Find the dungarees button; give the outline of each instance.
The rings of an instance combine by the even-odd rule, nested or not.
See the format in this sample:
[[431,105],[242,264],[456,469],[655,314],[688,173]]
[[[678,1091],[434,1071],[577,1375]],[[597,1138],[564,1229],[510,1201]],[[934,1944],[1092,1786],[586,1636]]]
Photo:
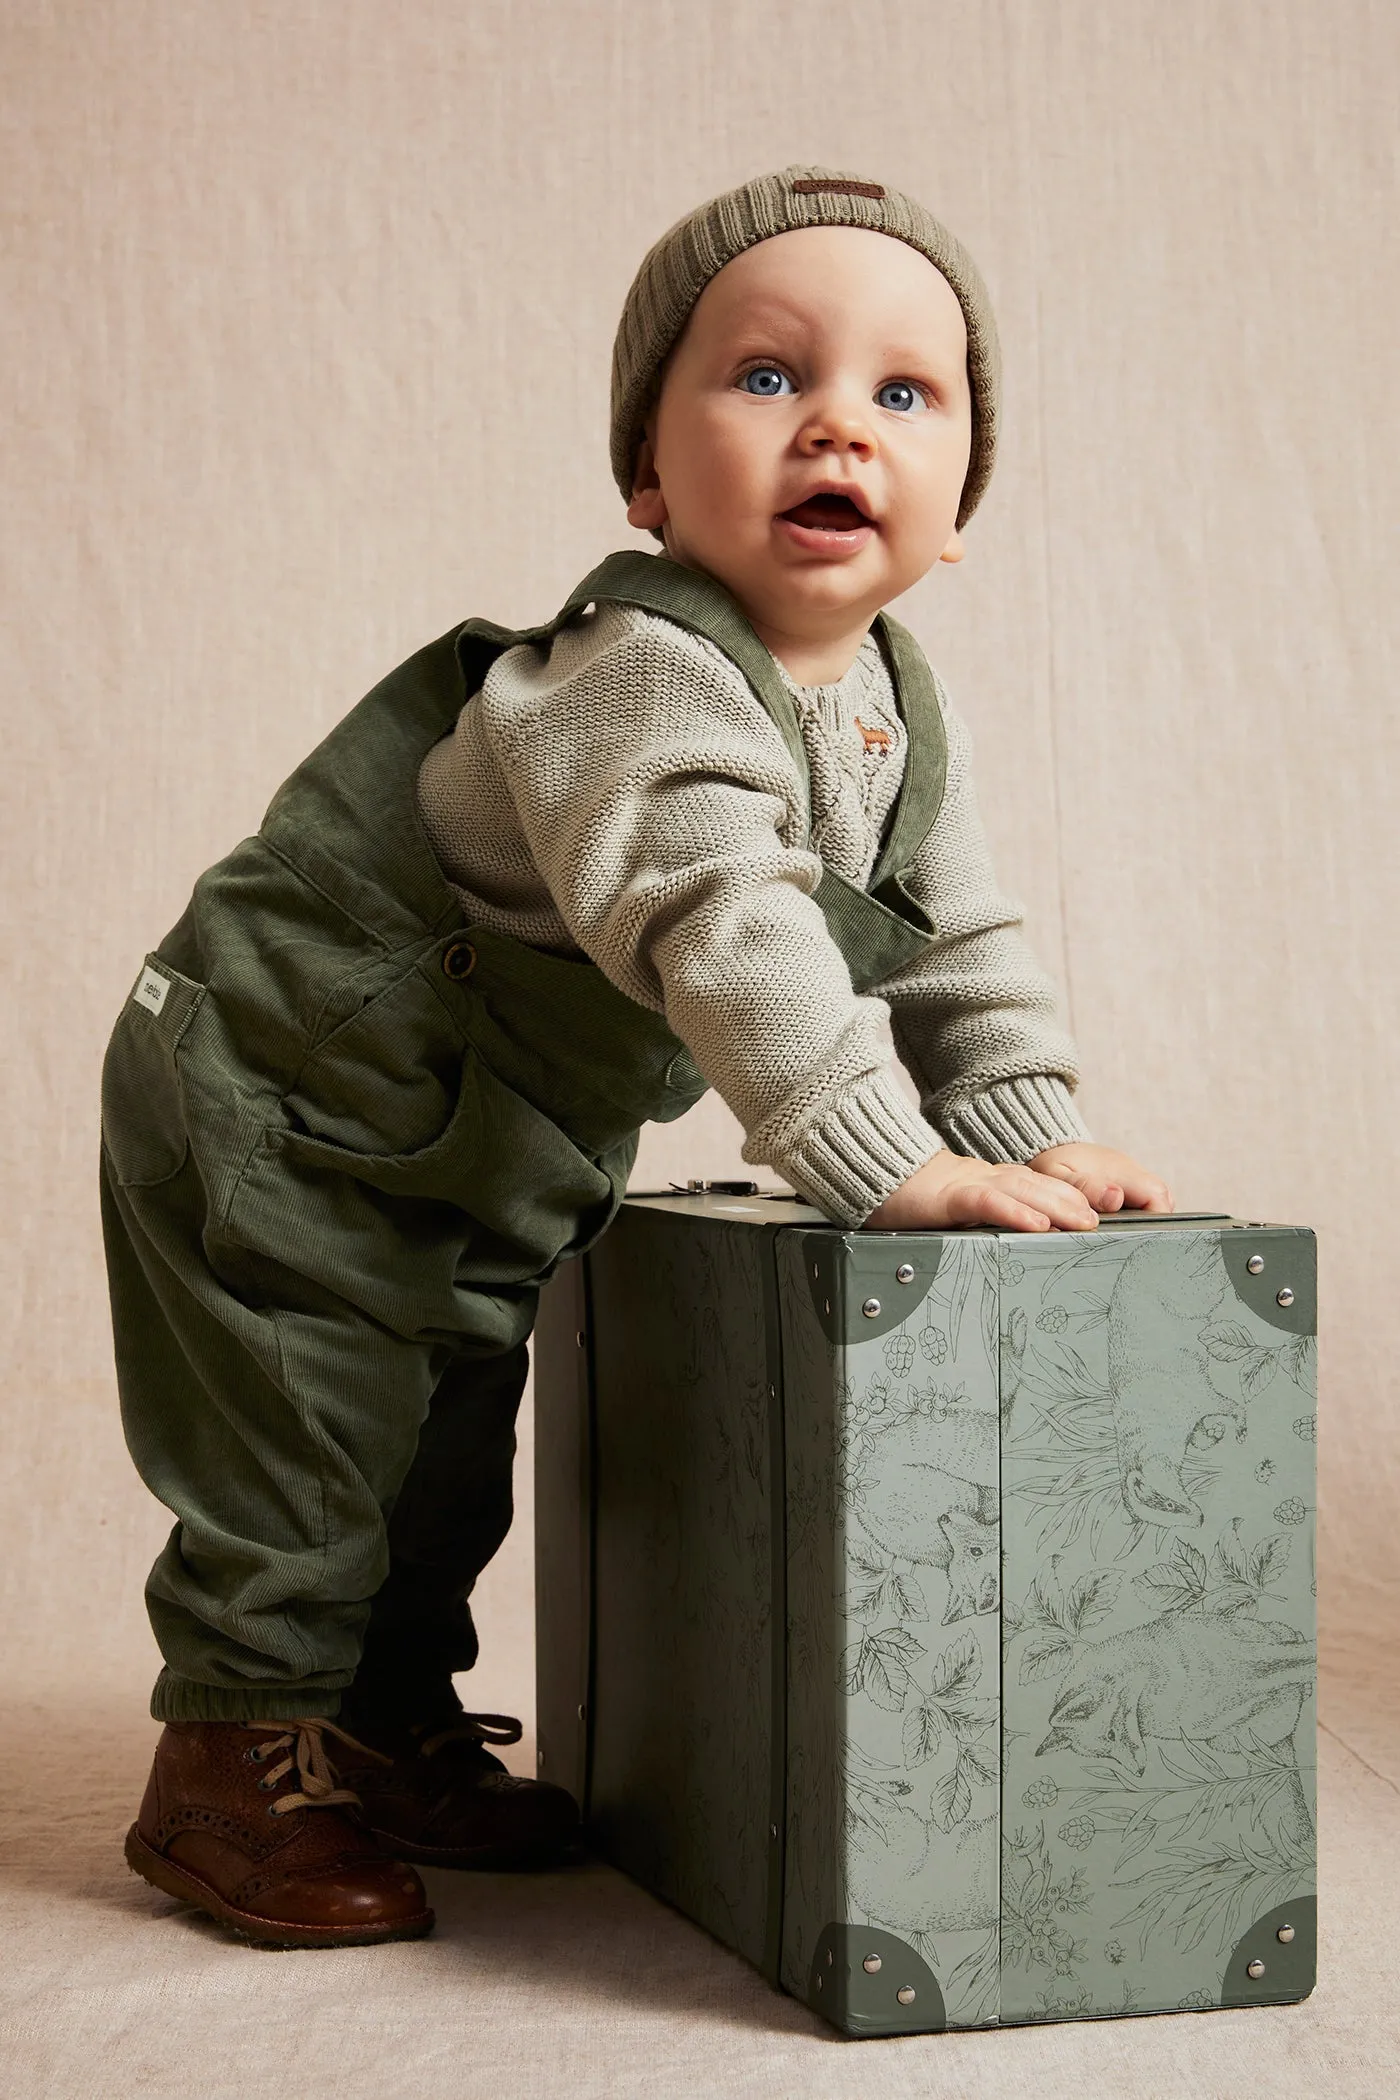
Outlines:
[[442,967],[446,976],[455,981],[465,980],[476,967],[477,957],[474,947],[468,942],[456,942],[447,948],[442,959]]

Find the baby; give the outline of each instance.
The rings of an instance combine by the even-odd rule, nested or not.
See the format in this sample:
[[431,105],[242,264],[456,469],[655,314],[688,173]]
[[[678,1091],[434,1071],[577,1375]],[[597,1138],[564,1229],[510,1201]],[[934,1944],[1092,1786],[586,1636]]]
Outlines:
[[[803,167],[751,181],[675,226],[643,261],[621,321],[614,358],[613,463],[633,522],[662,546],[605,560],[548,625],[520,635],[474,620],[420,651],[365,699],[277,793],[260,832],[201,877],[186,915],[146,961],[103,1068],[103,1205],[124,1426],[142,1477],[179,1519],[146,1592],[164,1664],[151,1709],[166,1724],[126,1857],[144,1878],[262,1943],[318,1947],[418,1936],[434,1922],[414,1865],[497,1866],[546,1859],[573,1836],[577,1810],[560,1788],[509,1776],[488,1747],[517,1740],[518,1722],[462,1712],[451,1679],[477,1659],[468,1595],[510,1524],[515,1421],[540,1283],[605,1230],[623,1196],[642,1122],[678,1116],[713,1084],[744,1125],[745,1150],[843,1226],[1081,1231],[1120,1206],[1171,1208],[1159,1178],[1087,1137],[1072,1104],[1076,1059],[992,872],[972,793],[967,735],[913,638],[882,610],[941,560],[951,562],[993,466],[999,363],[987,293],[967,252],[920,205],[876,183]],[[884,1029],[887,1020],[922,1107],[907,1099]]]

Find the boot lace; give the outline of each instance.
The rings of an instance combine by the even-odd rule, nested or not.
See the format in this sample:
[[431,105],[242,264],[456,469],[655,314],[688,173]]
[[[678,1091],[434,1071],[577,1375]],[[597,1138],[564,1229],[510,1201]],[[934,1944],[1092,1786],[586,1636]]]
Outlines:
[[465,1713],[447,1726],[425,1733],[416,1728],[411,1732],[420,1737],[420,1750],[425,1757],[431,1757],[449,1743],[468,1742],[480,1747],[487,1745],[508,1746],[519,1742],[523,1733],[521,1720],[503,1715]]
[[[361,1804],[358,1793],[339,1785],[323,1737],[328,1733],[348,1745],[353,1751],[378,1763],[389,1765],[391,1760],[356,1739],[325,1718],[303,1718],[268,1742],[259,1743],[247,1753],[251,1762],[270,1766],[258,1783],[261,1789],[270,1792],[295,1769],[300,1787],[270,1803],[269,1814],[284,1815],[299,1809]],[[279,1751],[286,1753],[276,1765],[269,1764]]]

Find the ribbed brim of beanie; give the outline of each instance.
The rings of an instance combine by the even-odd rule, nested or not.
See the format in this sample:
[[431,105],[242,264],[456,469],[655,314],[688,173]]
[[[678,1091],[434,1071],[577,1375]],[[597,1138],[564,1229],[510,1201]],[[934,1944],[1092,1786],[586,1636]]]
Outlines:
[[927,257],[947,280],[959,300],[965,320],[972,415],[971,452],[957,519],[960,528],[972,514],[990,478],[996,449],[1001,375],[1000,346],[988,293],[975,263],[957,238],[920,203],[883,184],[858,176],[817,167],[794,166],[757,178],[707,202],[676,223],[647,253],[630,288],[616,335],[612,366],[611,464],[624,500],[630,500],[643,424],[657,396],[662,367],[705,287],[730,260],[768,238],[810,226],[842,226],[874,230],[905,242]]

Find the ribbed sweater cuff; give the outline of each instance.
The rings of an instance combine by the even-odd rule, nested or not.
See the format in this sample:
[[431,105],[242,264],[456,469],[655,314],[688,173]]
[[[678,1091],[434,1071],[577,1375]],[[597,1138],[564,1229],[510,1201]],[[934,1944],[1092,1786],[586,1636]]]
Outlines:
[[835,1102],[820,1119],[809,1126],[798,1145],[770,1163],[799,1193],[837,1223],[858,1225],[941,1147],[942,1139],[909,1101],[889,1070],[880,1070]]
[[1035,1075],[1000,1081],[972,1098],[939,1108],[938,1123],[949,1144],[961,1153],[992,1162],[1025,1163],[1047,1148],[1068,1143],[1089,1141],[1089,1135],[1072,1102],[1071,1094],[1062,1080],[1052,1075]]

